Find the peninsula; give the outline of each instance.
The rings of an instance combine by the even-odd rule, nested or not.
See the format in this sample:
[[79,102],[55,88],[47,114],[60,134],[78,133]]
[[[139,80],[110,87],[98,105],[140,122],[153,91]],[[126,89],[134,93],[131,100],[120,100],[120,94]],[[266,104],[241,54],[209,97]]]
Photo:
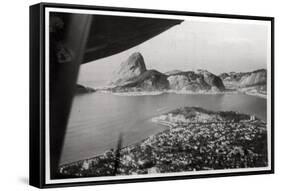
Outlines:
[[111,149],[107,151],[102,155],[68,164],[61,165],[59,171],[62,177],[70,177],[107,176],[124,175],[181,172],[209,170],[230,169],[258,167],[264,167],[268,165],[267,152],[267,136],[266,123],[256,117],[231,111],[211,111],[196,107],[182,107],[153,118],[152,122],[167,126],[167,129],[155,135],[152,135],[138,143],[117,149]]

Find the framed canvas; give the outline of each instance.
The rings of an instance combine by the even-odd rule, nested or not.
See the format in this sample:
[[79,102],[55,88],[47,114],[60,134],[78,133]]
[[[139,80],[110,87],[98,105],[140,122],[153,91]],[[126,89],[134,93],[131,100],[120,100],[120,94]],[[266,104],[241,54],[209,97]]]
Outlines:
[[274,173],[274,18],[270,17],[186,12],[77,5],[41,3],[30,7],[30,185],[42,188],[68,186],[120,183],[245,175],[265,174]]

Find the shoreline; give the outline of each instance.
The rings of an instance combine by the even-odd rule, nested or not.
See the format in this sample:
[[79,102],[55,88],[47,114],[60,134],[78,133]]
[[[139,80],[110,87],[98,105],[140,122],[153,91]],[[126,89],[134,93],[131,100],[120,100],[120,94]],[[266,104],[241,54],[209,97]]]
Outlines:
[[[156,132],[144,138],[140,139],[140,140],[122,147],[120,150],[126,149],[127,148],[132,147],[143,142],[148,139],[164,132],[170,129],[175,126],[176,126],[176,124],[172,124],[168,125],[168,123],[164,124],[165,123],[161,123],[158,121],[152,121],[155,119],[157,120],[157,117],[154,117],[150,119],[151,123],[157,123],[159,125],[163,126],[163,130]],[[88,157],[78,160],[66,163],[63,163],[58,166],[61,168],[62,168],[66,166],[69,166],[81,163],[82,161],[82,163],[87,160],[90,161],[90,160],[94,160],[96,158],[101,157],[106,154],[105,153],[110,151],[112,149],[114,150],[117,148],[110,148],[110,149],[106,149],[106,150],[100,153],[92,155]]]
[[146,91],[142,91],[140,92],[110,92],[114,95],[121,96],[138,96],[153,95],[160,95],[165,93],[167,92],[162,91],[164,92],[160,91],[152,91],[150,92]]
[[266,99],[267,99],[267,94],[256,93],[252,92],[240,91],[238,93],[244,94],[247,95],[261,98]]
[[[104,156],[106,153],[111,151],[111,149],[116,150],[112,148],[110,149],[108,149],[99,154],[92,155],[89,157],[75,161],[68,163],[64,163],[60,165],[59,164],[59,168],[63,168],[67,166],[76,165],[80,163],[84,163],[82,162],[87,161],[95,160],[96,158]],[[150,135],[149,136],[142,139],[133,143],[127,145],[121,148],[120,150],[123,150],[132,147],[145,141],[148,139],[149,139],[170,129],[171,127],[167,125],[166,125],[156,122],[151,121],[154,123],[156,123],[165,127],[170,127],[163,130]]]
[[161,95],[166,93],[170,93],[182,95],[228,95],[241,94],[246,95],[267,99],[267,94],[263,94],[255,92],[250,92],[237,90],[233,91],[224,91],[220,92],[212,91],[198,91],[198,92],[182,90],[172,90],[154,91],[137,91],[119,92],[113,92],[109,90],[107,90],[101,89],[103,90],[98,90],[95,92],[100,93],[109,93],[113,95],[120,96],[138,96],[157,95]]
[[[162,115],[151,118],[150,121],[153,123],[155,123],[164,127],[168,127],[167,128],[163,130],[156,133],[152,134],[147,137],[144,138],[140,140],[125,146],[120,149],[121,150],[132,147],[145,141],[148,139],[152,138],[158,135],[159,134],[164,133],[164,132],[172,129],[173,128],[177,127],[180,124],[177,124],[177,123],[165,120],[158,118]],[[92,155],[89,157],[68,163],[64,163],[60,165],[60,168],[62,168],[66,166],[69,166],[81,163],[81,162],[94,160],[96,158],[101,157],[111,150],[112,148],[110,149],[108,149],[103,152],[98,154]],[[259,120],[263,122],[265,121],[261,120]]]
[[[208,114],[209,118],[205,117],[206,112],[198,110],[200,118],[191,118],[188,121],[186,117],[184,121],[180,117],[182,113],[171,114],[173,111],[168,112],[172,115],[167,120],[160,116],[151,118],[151,121],[168,128],[147,137],[129,145],[122,147],[119,151],[123,158],[122,167],[119,169],[128,170],[129,174],[135,170],[143,170],[131,165],[127,162],[133,162],[132,164],[144,166],[143,162],[146,160],[146,156],[142,155],[142,159],[134,160],[131,157],[146,151],[145,147],[153,148],[155,152],[159,154],[153,155],[158,160],[159,164],[154,164],[155,168],[159,169],[165,170],[165,162],[170,158],[176,157],[172,150],[168,151],[172,153],[166,155],[160,156],[164,147],[161,146],[165,145],[164,149],[170,147],[172,148],[177,145],[176,137],[183,138],[180,140],[189,142],[189,137],[195,136],[195,132],[199,135],[213,135],[216,139],[216,141],[223,141],[232,140],[233,136],[226,134],[223,135],[224,139],[218,137],[217,132],[224,132],[225,129],[230,132],[243,132],[241,138],[254,141],[253,136],[257,134],[261,131],[266,132],[265,126],[263,121],[259,119],[252,119],[248,114],[232,113],[228,113],[229,116],[235,115],[241,119],[237,122],[224,118],[218,120],[214,115],[219,115],[219,112]],[[114,165],[111,164],[114,160],[117,151],[114,148],[105,150],[103,153],[72,162],[59,165],[59,172],[69,173],[73,169],[82,174],[79,176],[88,171],[98,175],[100,172],[92,171],[97,168],[105,168],[114,169]],[[229,147],[229,153],[245,152],[241,150],[243,145],[233,147]],[[196,151],[199,149],[197,143],[201,143],[199,138],[195,143],[188,146],[188,149]],[[185,164],[185,167],[192,168],[186,171],[194,170],[194,166],[191,162],[193,158],[188,155],[185,155],[191,166]],[[196,169],[201,170],[205,167],[211,166],[213,165],[208,163]],[[211,155],[217,155],[216,150],[212,150]],[[104,167],[105,161],[109,162],[111,165]],[[197,132],[198,129],[197,124],[200,124],[200,133]],[[90,164],[100,165],[95,167],[89,167]],[[176,166],[182,164],[181,160],[179,160]],[[237,128],[235,124],[240,124],[241,128]],[[252,127],[253,125],[260,128],[257,129]],[[196,159],[196,152],[189,152],[195,155]],[[128,171],[120,171],[121,174]],[[183,134],[186,134],[185,138],[182,137]],[[178,156],[183,157],[180,152]],[[231,161],[232,157],[227,159]],[[213,128],[209,128],[210,124]],[[215,131],[211,130],[215,127]],[[198,119],[202,119],[199,122]],[[147,167],[147,170],[151,167]],[[147,173],[151,173],[148,170]],[[170,119],[172,116],[173,120]],[[172,167],[173,163],[171,163]],[[267,161],[260,161],[263,162]]]

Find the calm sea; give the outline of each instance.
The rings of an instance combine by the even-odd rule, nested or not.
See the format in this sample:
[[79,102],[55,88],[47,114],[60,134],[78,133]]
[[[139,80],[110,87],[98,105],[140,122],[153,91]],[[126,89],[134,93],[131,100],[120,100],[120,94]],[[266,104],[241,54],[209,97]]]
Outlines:
[[123,137],[123,146],[137,142],[151,135],[161,131],[167,128],[151,122],[151,118],[160,114],[182,106],[198,106],[212,110],[229,110],[241,112],[249,114],[253,114],[266,121],[266,99],[241,94],[229,95],[190,95],[168,94],[140,96],[120,96],[103,93],[94,93],[76,96],[73,103],[67,129],[63,151],[61,159],[61,164],[75,161],[91,157],[102,153],[106,150],[116,147],[119,134],[122,133]]

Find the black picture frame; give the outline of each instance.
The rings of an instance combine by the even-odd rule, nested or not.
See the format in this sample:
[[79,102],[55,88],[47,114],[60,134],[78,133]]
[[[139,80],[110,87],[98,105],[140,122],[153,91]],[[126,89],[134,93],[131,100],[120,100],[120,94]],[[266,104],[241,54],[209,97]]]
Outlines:
[[[29,142],[30,144],[29,177],[30,185],[41,188],[47,188],[71,186],[98,185],[103,184],[129,183],[136,182],[158,181],[162,181],[182,179],[207,178],[216,177],[241,176],[247,175],[270,174],[274,173],[274,18],[261,16],[237,15],[210,13],[189,12],[177,11],[157,10],[111,7],[80,5],[48,3],[40,3],[35,5],[30,6],[30,138]],[[46,155],[45,124],[45,104],[46,98],[45,93],[45,77],[46,73],[45,68],[45,17],[45,12],[46,8],[58,8],[82,10],[98,10],[102,11],[144,13],[157,14],[161,15],[165,14],[183,16],[206,17],[231,19],[252,20],[270,21],[271,31],[271,82],[271,165],[269,170],[255,171],[221,173],[211,174],[185,175],[173,176],[124,179],[104,180],[100,181],[74,182],[56,183],[46,183],[46,176],[45,159]],[[81,63],[81,57],[76,61]],[[82,50],[77,49],[78,52]]]

